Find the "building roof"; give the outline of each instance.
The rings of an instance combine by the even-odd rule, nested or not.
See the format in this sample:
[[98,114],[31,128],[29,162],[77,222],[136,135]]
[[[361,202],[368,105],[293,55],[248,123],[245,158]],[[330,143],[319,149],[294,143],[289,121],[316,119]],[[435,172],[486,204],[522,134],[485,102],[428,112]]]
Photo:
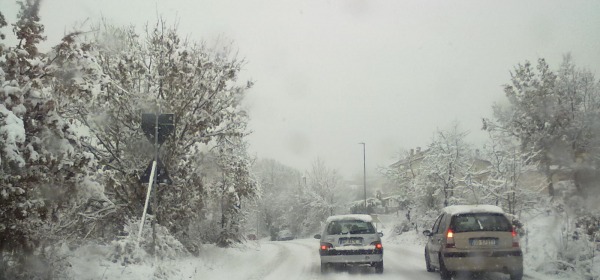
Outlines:
[[401,159],[394,163],[390,165],[390,167],[397,168],[401,166],[405,166],[417,161],[421,161],[425,156],[429,150],[430,149],[425,149],[427,150],[423,150],[411,151],[411,153],[408,157]]

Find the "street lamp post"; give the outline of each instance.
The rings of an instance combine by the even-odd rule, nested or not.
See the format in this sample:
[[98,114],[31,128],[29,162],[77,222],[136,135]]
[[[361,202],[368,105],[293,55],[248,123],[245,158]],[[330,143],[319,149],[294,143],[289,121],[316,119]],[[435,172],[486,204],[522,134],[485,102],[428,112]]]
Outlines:
[[366,145],[364,142],[358,143],[362,145],[363,145],[363,177],[364,195],[364,201],[365,211],[368,215],[367,199],[366,188],[366,149],[365,147]]

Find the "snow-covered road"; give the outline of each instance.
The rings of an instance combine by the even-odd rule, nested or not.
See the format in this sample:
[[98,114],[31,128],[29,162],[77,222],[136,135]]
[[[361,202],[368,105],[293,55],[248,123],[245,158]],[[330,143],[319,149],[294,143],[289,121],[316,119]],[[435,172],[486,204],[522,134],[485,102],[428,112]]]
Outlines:
[[[220,248],[213,245],[202,245],[199,256],[191,256],[166,260],[147,260],[141,263],[123,266],[107,260],[108,248],[99,248],[91,247],[74,253],[72,264],[74,268],[73,279],[128,279],[132,280],[143,279],[192,279],[263,280],[298,280],[317,279],[340,280],[344,279],[417,280],[440,280],[439,273],[426,271],[423,257],[424,239],[420,233],[413,231],[398,235],[392,232],[397,215],[381,216],[379,229],[385,233],[383,238],[384,252],[384,274],[376,274],[373,267],[354,267],[344,270],[321,274],[320,269],[320,260],[318,252],[319,240],[310,238],[285,241],[250,241],[232,248]],[[478,277],[479,280],[509,280],[508,274],[490,273]],[[458,275],[454,280],[472,279],[466,275]],[[525,279],[546,279],[546,277],[530,278],[527,267]]]
[[316,279],[320,274],[319,260],[313,257],[316,253],[314,242],[311,244],[305,240],[295,240],[297,241],[275,242],[269,242],[262,245],[265,246],[276,246],[278,253],[268,265],[264,266],[259,272],[252,275],[248,278],[253,280],[264,279],[274,280],[281,279]]
[[385,270],[383,274],[375,274],[373,268],[365,267],[351,267],[346,270],[333,272],[322,275],[320,271],[320,264],[318,252],[318,240],[310,239],[301,239],[292,241],[278,242],[267,242],[261,245],[264,247],[275,246],[280,253],[274,259],[275,262],[273,267],[265,267],[262,271],[269,271],[265,274],[256,274],[248,279],[295,279],[299,280],[310,279],[391,279],[399,280],[407,279],[440,279],[436,273],[429,273],[424,270],[422,257],[415,252],[401,249],[399,245],[390,245],[385,248],[384,258]]
[[[318,250],[319,242],[315,239],[302,239],[275,242],[265,241],[251,242],[236,248],[226,249],[208,245],[204,246],[199,256],[180,259],[150,261],[139,264],[132,264],[125,266],[108,261],[102,254],[92,254],[92,250],[88,249],[85,253],[75,257],[72,261],[74,269],[73,279],[128,279],[132,280],[143,279],[199,279],[256,280],[278,280],[285,279],[290,280],[323,279],[340,280],[344,279],[417,280],[440,279],[439,274],[432,272],[426,272],[422,253],[423,245],[395,240],[386,243],[384,235],[384,259],[385,269],[383,274],[376,274],[373,268],[367,267],[352,267],[346,270],[321,274]],[[502,274],[486,274],[477,279],[484,280],[508,280],[509,276]],[[455,280],[465,280],[471,278],[459,275]],[[534,279],[526,277],[523,279]]]
[[[304,280],[309,279],[330,279],[334,280],[349,279],[381,279],[408,280],[417,279],[421,280],[440,279],[438,273],[432,273],[426,272],[421,247],[417,245],[403,244],[390,244],[385,247],[384,259],[385,269],[384,274],[375,274],[373,268],[365,267],[356,267],[345,270],[333,272],[322,275],[320,271],[320,263],[317,251],[319,241],[312,239],[301,239],[292,241],[272,242],[262,242],[259,249],[255,250],[256,255],[247,259],[253,259],[256,264],[255,266],[244,266],[247,275],[236,279],[258,280],[263,279],[267,280],[292,279]],[[487,274],[478,278],[484,280],[500,280],[508,279],[508,276],[501,274]],[[225,271],[213,271],[217,275],[225,276],[229,274]],[[454,279],[471,279],[465,276],[459,276]],[[237,269],[232,266],[226,269]]]

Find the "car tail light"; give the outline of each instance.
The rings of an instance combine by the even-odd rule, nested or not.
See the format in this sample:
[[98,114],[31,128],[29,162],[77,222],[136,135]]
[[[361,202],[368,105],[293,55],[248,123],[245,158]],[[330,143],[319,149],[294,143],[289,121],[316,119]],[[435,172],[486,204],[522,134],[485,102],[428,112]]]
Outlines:
[[454,235],[452,229],[448,229],[446,236],[446,248],[455,248]]
[[320,249],[320,250],[325,251],[333,247],[334,246],[330,243],[321,242]]
[[520,247],[518,236],[517,232],[516,231],[513,226],[512,233],[512,247]]
[[380,249],[379,250],[383,249],[382,243],[378,241],[374,241],[376,242],[372,242],[371,245],[374,245],[376,249]]

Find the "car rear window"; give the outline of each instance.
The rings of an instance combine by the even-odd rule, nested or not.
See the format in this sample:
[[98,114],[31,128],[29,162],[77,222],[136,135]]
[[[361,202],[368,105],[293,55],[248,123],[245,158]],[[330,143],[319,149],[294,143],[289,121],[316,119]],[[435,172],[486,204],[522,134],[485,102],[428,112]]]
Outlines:
[[326,231],[328,235],[353,234],[374,234],[376,231],[372,223],[359,220],[342,220],[338,221],[334,221],[329,224]]
[[508,220],[504,215],[497,213],[466,213],[462,214],[459,214],[452,217],[450,228],[456,233],[462,232],[483,231],[512,231],[512,226]]

